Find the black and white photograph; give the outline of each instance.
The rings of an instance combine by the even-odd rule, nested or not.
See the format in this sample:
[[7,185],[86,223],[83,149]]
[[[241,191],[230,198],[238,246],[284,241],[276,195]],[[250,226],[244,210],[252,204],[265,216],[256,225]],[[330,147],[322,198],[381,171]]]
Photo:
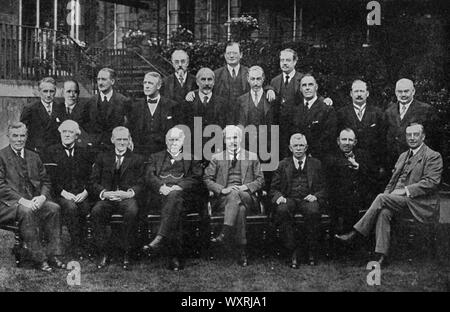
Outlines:
[[151,299],[165,303],[168,310],[272,310],[294,293],[379,292],[450,292],[450,2],[441,0],[0,0],[0,292],[86,293],[123,292],[153,293]]

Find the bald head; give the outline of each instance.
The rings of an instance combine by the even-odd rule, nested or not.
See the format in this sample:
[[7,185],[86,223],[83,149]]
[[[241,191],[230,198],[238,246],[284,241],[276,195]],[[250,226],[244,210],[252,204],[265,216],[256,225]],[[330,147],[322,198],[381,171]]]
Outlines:
[[412,81],[408,79],[404,78],[401,79],[397,81],[395,91],[398,102],[402,104],[407,104],[411,102],[413,100],[415,93],[414,85]]

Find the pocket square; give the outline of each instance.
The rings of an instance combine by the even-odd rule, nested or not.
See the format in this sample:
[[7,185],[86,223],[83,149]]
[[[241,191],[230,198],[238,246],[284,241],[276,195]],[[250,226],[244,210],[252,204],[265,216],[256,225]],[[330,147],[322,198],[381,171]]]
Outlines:
[[172,119],[172,116],[167,116],[167,119]]
[[56,121],[58,123],[60,123],[61,122],[59,118],[57,116]]
[[369,126],[371,127],[375,127],[376,125],[376,123],[375,123],[371,125]]
[[312,124],[316,124],[320,122],[316,120],[317,121],[313,121]]

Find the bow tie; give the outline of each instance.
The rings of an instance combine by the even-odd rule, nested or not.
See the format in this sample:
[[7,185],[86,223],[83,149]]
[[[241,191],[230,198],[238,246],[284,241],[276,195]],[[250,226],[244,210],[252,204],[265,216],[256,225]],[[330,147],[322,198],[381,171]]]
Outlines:
[[346,158],[354,158],[355,156],[352,150],[351,152],[345,153],[344,154]]
[[63,148],[68,151],[72,151],[74,147],[73,145],[71,146],[69,146],[63,145]]
[[150,104],[157,104],[158,103],[158,99],[147,99],[147,103]]

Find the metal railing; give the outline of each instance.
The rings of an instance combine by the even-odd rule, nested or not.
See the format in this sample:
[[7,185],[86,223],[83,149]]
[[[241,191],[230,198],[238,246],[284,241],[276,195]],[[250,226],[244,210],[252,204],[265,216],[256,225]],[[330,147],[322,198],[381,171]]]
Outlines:
[[58,79],[72,77],[92,83],[92,78],[89,71],[89,56],[83,50],[78,43],[69,36],[61,32],[50,29],[0,23],[0,79],[23,80],[38,80],[46,76],[52,76]]

